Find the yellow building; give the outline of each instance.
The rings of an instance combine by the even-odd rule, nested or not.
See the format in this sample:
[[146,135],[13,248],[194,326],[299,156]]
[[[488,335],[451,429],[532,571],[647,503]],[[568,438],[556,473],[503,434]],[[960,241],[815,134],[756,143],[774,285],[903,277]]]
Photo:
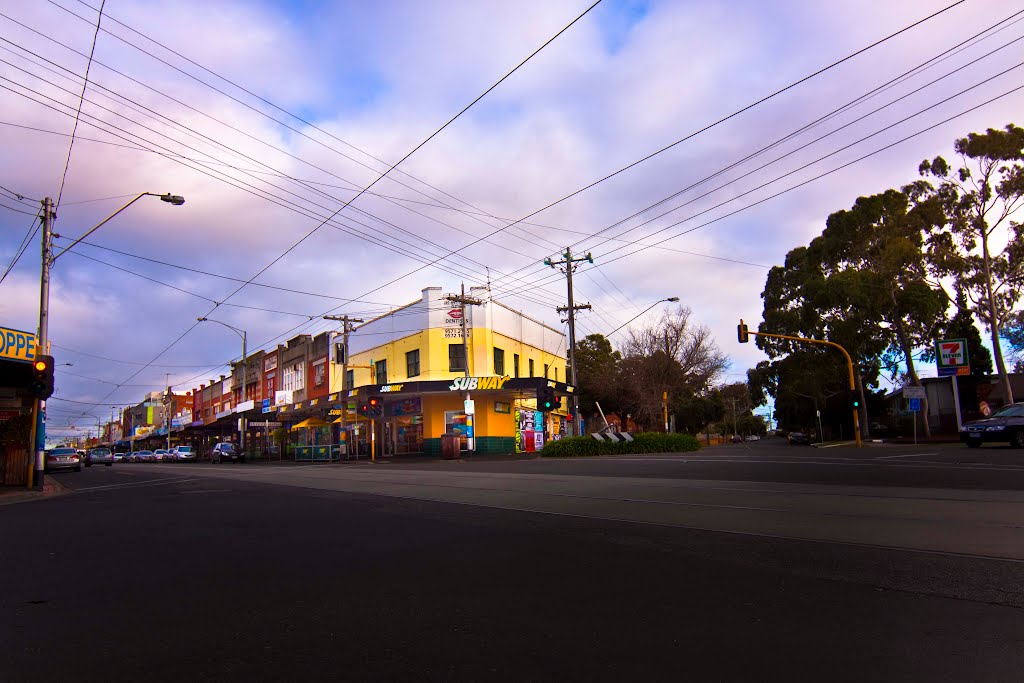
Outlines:
[[[572,388],[566,385],[566,339],[563,333],[489,298],[486,288],[472,288],[467,294],[483,303],[464,306],[467,338],[463,344],[463,308],[437,287],[424,288],[421,299],[360,325],[349,335],[346,367],[342,333],[332,336],[330,392],[340,398],[330,414],[340,416],[346,399],[349,407],[345,419],[351,428],[347,439],[356,453],[368,437],[366,421],[357,418],[357,406],[374,396],[382,402],[382,415],[376,420],[378,453],[439,453],[441,437],[448,432],[461,435],[463,446],[479,453],[506,453],[537,450],[547,439],[565,435],[566,399],[561,409],[545,413],[536,412],[537,400],[546,390],[561,398],[572,394]],[[473,403],[467,412],[467,396]]]

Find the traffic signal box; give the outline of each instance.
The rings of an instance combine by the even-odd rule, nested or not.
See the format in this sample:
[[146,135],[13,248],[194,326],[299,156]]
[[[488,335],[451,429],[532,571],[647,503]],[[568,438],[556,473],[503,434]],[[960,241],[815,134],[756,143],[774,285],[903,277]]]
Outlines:
[[855,410],[859,410],[861,404],[859,391],[855,389],[849,391],[849,398],[848,403],[851,408]]
[[378,417],[382,416],[383,410],[383,404],[381,399],[376,397],[370,397],[367,402],[368,414],[371,417]]
[[749,336],[748,327],[741,318],[739,325],[737,327],[737,334],[739,343],[747,343],[749,340]]
[[364,417],[370,417],[370,411],[368,402],[361,402],[358,406],[358,414]]
[[30,394],[36,398],[42,400],[48,399],[54,393],[54,360],[52,356],[46,355],[37,355],[32,364],[32,376],[29,388]]
[[549,412],[561,408],[561,398],[556,396],[553,389],[549,387],[543,390],[538,400],[538,410],[545,412]]

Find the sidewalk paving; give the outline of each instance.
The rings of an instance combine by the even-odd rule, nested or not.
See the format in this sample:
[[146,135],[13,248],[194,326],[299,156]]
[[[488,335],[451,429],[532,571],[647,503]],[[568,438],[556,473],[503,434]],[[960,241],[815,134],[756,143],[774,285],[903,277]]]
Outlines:
[[29,489],[23,486],[12,486],[0,487],[0,506],[10,504],[59,495],[66,493],[69,490],[51,476],[45,476],[43,490]]

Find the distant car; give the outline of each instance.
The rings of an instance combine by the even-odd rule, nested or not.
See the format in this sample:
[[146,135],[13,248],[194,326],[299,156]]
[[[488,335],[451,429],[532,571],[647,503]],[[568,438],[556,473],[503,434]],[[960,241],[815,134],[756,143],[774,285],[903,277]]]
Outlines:
[[76,471],[81,471],[81,465],[82,461],[81,456],[75,448],[55,448],[45,452],[45,460],[44,467],[47,472],[70,469]]
[[87,465],[102,464],[109,467],[112,466],[114,461],[113,454],[109,448],[93,448],[88,453],[88,460]]
[[807,434],[802,432],[795,431],[790,433],[788,438],[791,445],[810,445],[810,440]]
[[113,459],[115,463],[120,463],[125,461],[127,454],[122,452],[115,452],[113,455]]
[[245,459],[244,454],[240,454],[233,443],[227,442],[222,442],[214,445],[211,455],[211,462],[216,464],[228,460],[233,462],[244,463]]
[[755,434],[752,434],[747,436],[745,440],[749,442],[753,441],[757,441],[760,440],[760,436],[759,436]]
[[135,457],[137,458],[137,462],[143,463],[146,462],[156,462],[156,458],[154,452],[149,450],[143,450],[136,452]]
[[169,451],[166,449],[157,449],[153,451],[156,461],[160,462],[161,461],[170,460],[169,456]]
[[964,424],[960,431],[960,438],[968,447],[975,448],[979,447],[985,442],[1003,442],[1008,443],[1017,448],[1024,448],[1024,401],[1000,408],[987,418],[971,421]]
[[196,454],[191,446],[180,445],[173,448],[171,452],[173,460],[180,462],[191,462],[196,460]]
[[733,435],[730,440],[733,443],[741,443],[743,442],[743,438],[741,436],[737,435]]

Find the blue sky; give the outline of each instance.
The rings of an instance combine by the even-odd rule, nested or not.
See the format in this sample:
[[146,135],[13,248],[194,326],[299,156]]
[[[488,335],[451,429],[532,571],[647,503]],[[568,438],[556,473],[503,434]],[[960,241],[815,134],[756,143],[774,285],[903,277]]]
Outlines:
[[[248,331],[251,349],[276,343],[283,334],[326,330],[317,317],[350,296],[361,300],[333,311],[369,316],[415,300],[424,286],[457,287],[487,282],[501,301],[561,328],[554,306],[564,303],[564,284],[541,262],[570,244],[596,257],[577,279],[577,298],[595,307],[580,320],[581,333],[608,332],[661,298],[678,295],[734,361],[726,381],[738,380],[763,356],[751,345],[734,343],[738,318],[757,325],[766,269],[821,232],[828,213],[851,206],[857,197],[912,181],[920,160],[950,153],[953,138],[1013,121],[1022,109],[1019,92],[945,123],[940,122],[1022,83],[1018,69],[904,122],[897,122],[1017,63],[1019,47],[984,55],[1024,34],[1024,22],[1013,23],[763,157],[688,191],[666,206],[675,212],[639,227],[658,210],[609,227],[753,152],[1015,12],[1003,2],[971,0],[876,48],[488,239],[483,237],[949,4],[938,2],[635,2],[606,0],[338,217],[266,271],[256,282],[320,295],[248,286],[209,315]],[[217,365],[237,356],[237,339],[221,327],[191,325],[348,199],[554,34],[590,4],[581,2],[262,3],[167,0],[156,13],[147,1],[109,0],[100,36],[55,230],[66,237],[81,234],[141,190],[186,195],[183,208],[142,200],[54,268],[52,338],[66,367],[53,410],[65,422],[85,425],[169,381],[185,389],[225,371]],[[85,58],[92,40],[96,12],[73,0],[27,3],[0,0],[0,77],[0,185],[32,199],[57,195],[67,149]],[[0,325],[34,330],[38,307],[38,237],[0,286]],[[35,204],[7,197],[0,211],[0,262],[10,264],[32,221]],[[761,199],[934,125],[934,129],[768,202]],[[853,124],[853,120],[975,59],[980,62]],[[180,54],[169,53],[114,21],[118,20]],[[466,249],[434,266],[417,268],[461,246]],[[111,33],[138,44],[172,66],[119,41]],[[42,39],[14,21],[48,34],[68,47]],[[803,150],[796,148],[830,131],[837,131]]]

